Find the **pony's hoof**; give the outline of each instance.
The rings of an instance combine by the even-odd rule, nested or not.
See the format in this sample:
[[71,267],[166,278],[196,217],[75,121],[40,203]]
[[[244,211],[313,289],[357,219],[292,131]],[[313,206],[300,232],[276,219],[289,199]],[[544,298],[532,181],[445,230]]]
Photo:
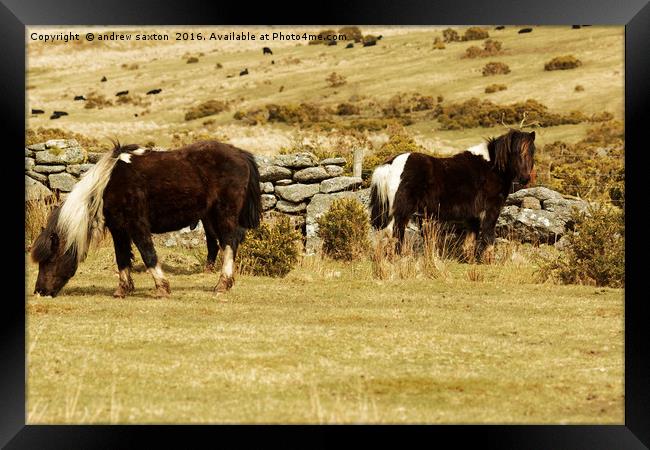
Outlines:
[[154,295],[156,298],[165,298],[170,296],[171,294],[171,290],[169,284],[170,283],[164,283],[157,287],[155,292]]
[[204,268],[204,273],[214,273],[215,271],[215,269],[214,264],[206,264]]
[[213,292],[217,295],[226,293],[227,291],[231,289],[234,284],[234,278],[221,276],[219,279],[218,283],[215,287]]
[[126,292],[125,292],[121,289],[119,288],[114,291],[113,296],[115,298],[125,298],[126,296]]

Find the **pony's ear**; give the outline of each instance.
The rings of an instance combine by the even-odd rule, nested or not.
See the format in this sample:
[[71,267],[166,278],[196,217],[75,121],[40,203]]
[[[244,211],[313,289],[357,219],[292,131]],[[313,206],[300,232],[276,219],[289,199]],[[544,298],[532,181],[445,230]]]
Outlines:
[[534,141],[535,139],[535,131],[533,131],[530,133],[529,134],[531,141]]

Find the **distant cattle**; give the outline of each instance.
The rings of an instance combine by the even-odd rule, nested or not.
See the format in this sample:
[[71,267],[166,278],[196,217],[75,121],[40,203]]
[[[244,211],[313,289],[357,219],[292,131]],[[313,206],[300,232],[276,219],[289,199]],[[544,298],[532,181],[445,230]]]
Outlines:
[[572,29],[580,29],[581,27],[581,25],[572,25]]
[[349,43],[345,48],[347,49],[352,48],[354,47],[353,43]]
[[56,115],[63,116],[68,115],[68,113],[64,111],[53,111],[53,114]]
[[580,26],[584,27],[588,27],[593,25],[584,25],[584,24]]
[[52,119],[50,120],[57,119],[61,117],[60,115],[53,114],[48,118]]
[[38,109],[32,109],[31,112],[31,114],[43,114],[44,112],[44,110]]
[[528,33],[532,32],[534,30],[531,28],[523,28],[518,31],[519,34]]
[[275,64],[274,59],[273,61],[272,59],[271,64]]
[[85,101],[87,99],[82,95],[78,95],[74,97],[75,102],[76,101],[80,101],[79,100]]
[[247,68],[245,69],[239,73],[239,77],[240,76],[248,75],[249,73]]
[[272,55],[273,53],[269,47],[263,47],[263,53],[264,55],[268,54]]
[[231,74],[229,75],[227,75],[226,78],[231,78],[235,76]]
[[160,88],[156,88],[158,89],[153,89],[147,92],[146,95],[155,95],[161,92],[163,90]]
[[337,41],[335,40],[328,40],[327,42],[326,40],[326,45],[329,46],[337,45]]
[[103,76],[101,80],[99,81],[103,82],[106,82],[107,80],[106,76]]
[[379,35],[377,38],[377,40],[381,40],[383,37],[383,35]]
[[115,94],[117,96],[121,96],[126,95],[130,92],[127,90],[125,91],[120,91]]
[[371,40],[365,41],[363,43],[363,47],[374,46],[375,46],[377,41],[376,42],[376,38],[375,40]]
[[500,26],[495,27],[496,30],[501,30],[505,29],[505,26],[502,25]]

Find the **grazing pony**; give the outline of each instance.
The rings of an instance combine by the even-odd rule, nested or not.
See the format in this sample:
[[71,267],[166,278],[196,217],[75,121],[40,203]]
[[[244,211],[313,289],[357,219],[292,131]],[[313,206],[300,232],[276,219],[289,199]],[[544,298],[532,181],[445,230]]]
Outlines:
[[112,236],[119,275],[119,282],[114,297],[124,297],[135,289],[131,276],[132,258],[131,243],[135,243],[147,268],[154,280],[157,296],[169,296],[170,288],[158,261],[151,234],[169,232],[202,222],[206,234],[208,249],[208,264],[213,264],[217,254],[217,241],[223,252],[223,266],[219,280],[214,290],[217,294],[225,292],[234,285],[233,266],[238,246],[245,236],[245,230],[259,226],[261,211],[261,198],[258,167],[252,154],[230,145],[213,141],[202,141],[171,151],[159,151],[140,148],[136,145],[121,146],[118,142],[80,180],[63,203],[52,212],[45,227],[34,243],[31,256],[40,265],[35,290],[37,294],[55,296],[75,273],[79,263],[85,259],[92,239],[107,227]]
[[[534,162],[534,147],[535,131],[529,133],[510,129],[506,134],[488,140],[452,157],[438,158],[420,153],[405,153],[391,158],[374,170],[371,185],[372,226],[376,229],[388,228],[397,240],[397,252],[401,249],[406,225],[413,214],[418,213],[426,219],[431,218],[443,221],[462,221],[467,223],[469,230],[465,245],[474,247],[473,251],[480,259],[487,248],[493,245],[495,238],[495,226],[502,207],[509,193],[513,180],[525,185],[529,182]],[[480,231],[481,237],[477,248],[472,245]]]

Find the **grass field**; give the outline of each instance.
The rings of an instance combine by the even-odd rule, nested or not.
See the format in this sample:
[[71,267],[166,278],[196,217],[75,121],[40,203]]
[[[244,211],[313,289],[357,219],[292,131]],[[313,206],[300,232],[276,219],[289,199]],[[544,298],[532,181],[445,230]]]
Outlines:
[[[619,289],[529,283],[534,269],[529,265],[473,266],[453,263],[445,280],[376,281],[371,278],[369,263],[340,264],[307,257],[286,279],[240,276],[233,291],[220,300],[211,295],[217,274],[203,274],[197,259],[188,251],[159,249],[172,286],[171,299],[153,299],[151,278],[145,271],[134,275],[137,293],[123,301],[110,297],[118,279],[109,246],[94,252],[58,297],[49,300],[27,295],[27,399],[28,423],[527,423],[623,423],[624,389],[623,366],[623,292]],[[32,292],[37,268],[29,265],[27,291]],[[480,270],[482,281],[471,281],[471,270]]]

